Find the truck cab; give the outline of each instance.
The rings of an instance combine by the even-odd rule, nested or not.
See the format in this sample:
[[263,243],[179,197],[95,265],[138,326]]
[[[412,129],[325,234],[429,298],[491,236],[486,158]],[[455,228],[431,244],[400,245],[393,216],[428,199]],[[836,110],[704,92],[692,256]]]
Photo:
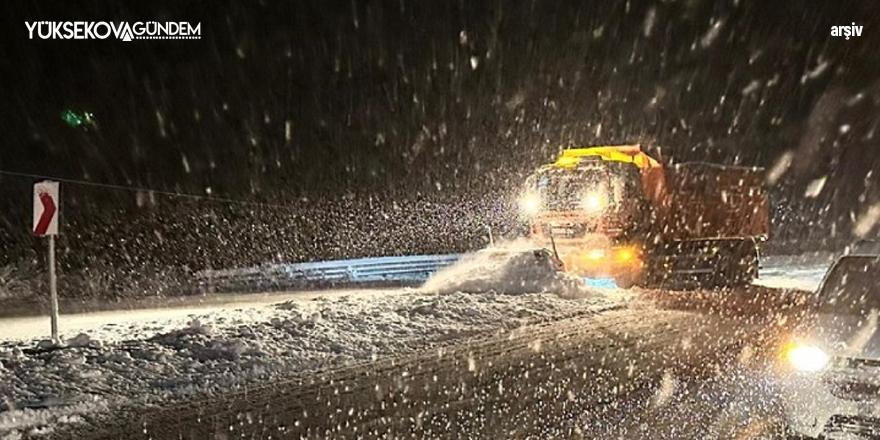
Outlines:
[[568,271],[590,278],[613,278],[619,287],[628,287],[642,280],[644,268],[644,242],[651,229],[652,205],[644,184],[643,168],[660,167],[658,163],[643,153],[636,147],[600,147],[567,150],[552,164],[544,166],[527,178],[521,207],[530,224],[530,237],[541,246],[555,248]]

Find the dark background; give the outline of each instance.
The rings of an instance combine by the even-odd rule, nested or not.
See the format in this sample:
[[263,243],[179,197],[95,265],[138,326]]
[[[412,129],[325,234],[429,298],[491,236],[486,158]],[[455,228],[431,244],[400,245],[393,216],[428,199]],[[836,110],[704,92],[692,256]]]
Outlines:
[[[880,200],[878,129],[880,122],[880,3],[873,1],[485,1],[266,1],[83,2],[9,1],[2,3],[0,169],[103,183],[235,199],[264,205],[182,200],[148,193],[63,185],[65,261],[71,269],[98,258],[113,267],[120,263],[225,267],[269,261],[469,249],[480,245],[482,222],[515,232],[510,205],[523,177],[566,145],[633,142],[662,147],[664,161],[702,160],[773,168],[786,153],[793,159],[780,178],[767,182],[774,199],[774,240],[781,252],[830,247],[853,240],[852,225]],[[24,21],[200,21],[202,39],[157,41],[28,40]],[[28,234],[32,179],[0,175],[0,249],[6,262],[34,253],[40,244]],[[84,131],[65,126],[59,115],[66,107],[94,112],[100,129]],[[862,37],[830,37],[831,25],[863,24]],[[824,177],[827,183],[815,197],[804,197],[809,183]],[[365,231],[357,237],[339,238],[343,228]],[[378,230],[392,238],[383,241],[373,236]]]

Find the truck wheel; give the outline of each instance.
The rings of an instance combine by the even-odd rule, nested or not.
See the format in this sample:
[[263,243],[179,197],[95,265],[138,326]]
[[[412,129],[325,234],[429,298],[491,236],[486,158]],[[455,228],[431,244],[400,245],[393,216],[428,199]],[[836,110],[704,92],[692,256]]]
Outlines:
[[759,266],[757,253],[753,250],[749,254],[745,255],[740,261],[740,273],[741,275],[738,281],[740,286],[746,286],[751,284],[758,276],[758,266]]
[[739,242],[731,243],[721,261],[719,271],[716,275],[715,279],[717,287],[742,287],[747,286],[753,282],[757,277],[758,273],[758,254],[753,242],[750,240],[744,240]]
[[679,286],[675,284],[672,273],[663,265],[667,258],[659,255],[650,256],[646,262],[645,271],[640,283],[643,287],[651,289],[674,289]]

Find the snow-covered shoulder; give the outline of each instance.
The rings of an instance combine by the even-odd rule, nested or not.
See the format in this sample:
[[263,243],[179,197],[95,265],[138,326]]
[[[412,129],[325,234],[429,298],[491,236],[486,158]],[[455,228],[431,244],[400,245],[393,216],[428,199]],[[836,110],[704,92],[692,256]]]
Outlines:
[[13,340],[0,343],[0,429],[0,439],[42,436],[67,423],[86,423],[127,405],[151,405],[219,393],[325,369],[423,350],[479,334],[494,333],[542,320],[593,313],[617,304],[621,300],[597,295],[568,299],[551,294],[500,295],[493,293],[469,294],[463,293],[431,294],[410,290],[385,293],[338,295],[234,309],[214,309],[159,319],[126,321],[125,326],[109,322],[70,339],[59,348],[40,340]]

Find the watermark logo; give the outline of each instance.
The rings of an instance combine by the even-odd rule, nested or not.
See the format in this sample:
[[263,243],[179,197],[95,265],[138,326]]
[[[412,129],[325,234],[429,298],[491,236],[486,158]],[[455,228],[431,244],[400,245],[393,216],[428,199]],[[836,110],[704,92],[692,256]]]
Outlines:
[[36,22],[25,22],[30,39],[104,39],[113,38],[123,41],[131,41],[137,39],[201,39],[201,23],[192,24],[187,22],[136,22],[132,23],[124,22],[115,23],[111,22],[86,22],[82,21],[66,22],[40,21]]
[[831,26],[831,36],[844,36],[846,40],[850,40],[850,36],[861,36],[863,28],[863,26],[857,26],[853,21],[852,26]]

